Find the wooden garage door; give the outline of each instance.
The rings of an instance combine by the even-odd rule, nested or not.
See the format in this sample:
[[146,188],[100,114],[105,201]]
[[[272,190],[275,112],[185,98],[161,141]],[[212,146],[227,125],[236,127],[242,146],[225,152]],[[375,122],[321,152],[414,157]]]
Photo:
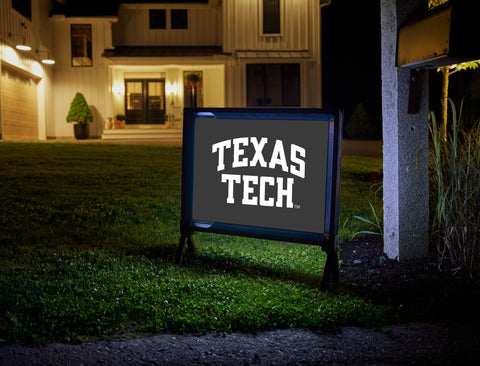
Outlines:
[[2,68],[0,85],[1,89],[1,106],[2,138],[9,139],[38,139],[38,123],[37,100],[37,86],[35,81],[28,75],[2,64]]

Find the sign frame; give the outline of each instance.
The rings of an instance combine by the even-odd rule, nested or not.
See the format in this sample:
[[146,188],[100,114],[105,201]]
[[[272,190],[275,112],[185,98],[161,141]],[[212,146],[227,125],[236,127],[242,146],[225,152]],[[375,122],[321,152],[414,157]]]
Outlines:
[[[330,278],[337,283],[339,275],[337,250],[338,246],[338,217],[340,185],[341,146],[343,123],[343,115],[341,111],[333,112],[325,109],[307,108],[184,108],[182,161],[181,219],[180,224],[181,237],[177,253],[177,262],[182,265],[187,248],[190,254],[195,254],[196,250],[192,238],[193,233],[197,231],[290,242],[314,245],[319,245],[328,254],[321,287],[327,289]],[[196,144],[195,137],[195,132],[197,120],[208,118],[238,120],[279,121],[305,121],[315,123],[323,122],[328,123],[328,140],[325,179],[325,201],[324,214],[323,233],[315,232],[248,225],[230,222],[215,222],[199,220],[194,217],[194,173],[196,160],[195,151]]]

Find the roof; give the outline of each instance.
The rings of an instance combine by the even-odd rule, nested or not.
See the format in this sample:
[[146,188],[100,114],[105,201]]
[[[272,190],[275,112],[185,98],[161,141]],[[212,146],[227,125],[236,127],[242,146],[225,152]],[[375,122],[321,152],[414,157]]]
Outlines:
[[306,50],[277,50],[264,51],[252,50],[253,51],[245,50],[238,50],[237,53],[238,58],[243,59],[288,59],[296,58],[294,59],[311,58],[313,54]]
[[222,48],[219,46],[160,46],[156,47],[152,46],[118,46],[111,50],[105,50],[103,54],[104,57],[187,57],[210,56],[223,54]]

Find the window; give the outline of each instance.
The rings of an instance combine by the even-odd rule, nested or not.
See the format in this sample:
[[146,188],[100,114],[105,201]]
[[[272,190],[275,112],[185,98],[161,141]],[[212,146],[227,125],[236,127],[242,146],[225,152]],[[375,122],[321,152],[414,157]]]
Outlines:
[[281,34],[280,5],[280,0],[263,0],[263,7],[262,11],[263,15],[263,34]]
[[149,21],[150,29],[166,29],[166,10],[162,9],[151,9],[149,12]]
[[300,64],[247,64],[247,106],[251,107],[258,106],[300,106],[301,102],[300,93]]
[[172,9],[171,12],[171,29],[188,29],[188,15],[187,10],[181,9]]
[[26,18],[30,20],[32,20],[31,7],[31,0],[12,0],[12,8],[14,9],[21,14]]
[[126,89],[125,87],[126,92],[125,97],[126,95],[126,106],[127,111],[139,110],[143,110],[143,85],[142,81],[126,81]]
[[93,66],[92,55],[92,30],[91,25],[87,25],[71,24],[71,42],[72,62],[72,66],[76,67],[89,66]]

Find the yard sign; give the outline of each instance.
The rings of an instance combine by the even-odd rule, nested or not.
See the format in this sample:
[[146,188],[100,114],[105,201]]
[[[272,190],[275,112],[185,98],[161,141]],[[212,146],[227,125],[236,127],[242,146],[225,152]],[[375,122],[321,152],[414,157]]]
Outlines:
[[182,178],[181,237],[178,253],[178,261],[182,263],[186,246],[194,250],[191,235],[196,231],[245,236],[319,245],[327,252],[327,265],[322,282],[323,287],[327,287],[330,276],[338,277],[337,242],[340,156],[340,134],[343,116],[318,109],[246,109],[186,108],[184,112]]

